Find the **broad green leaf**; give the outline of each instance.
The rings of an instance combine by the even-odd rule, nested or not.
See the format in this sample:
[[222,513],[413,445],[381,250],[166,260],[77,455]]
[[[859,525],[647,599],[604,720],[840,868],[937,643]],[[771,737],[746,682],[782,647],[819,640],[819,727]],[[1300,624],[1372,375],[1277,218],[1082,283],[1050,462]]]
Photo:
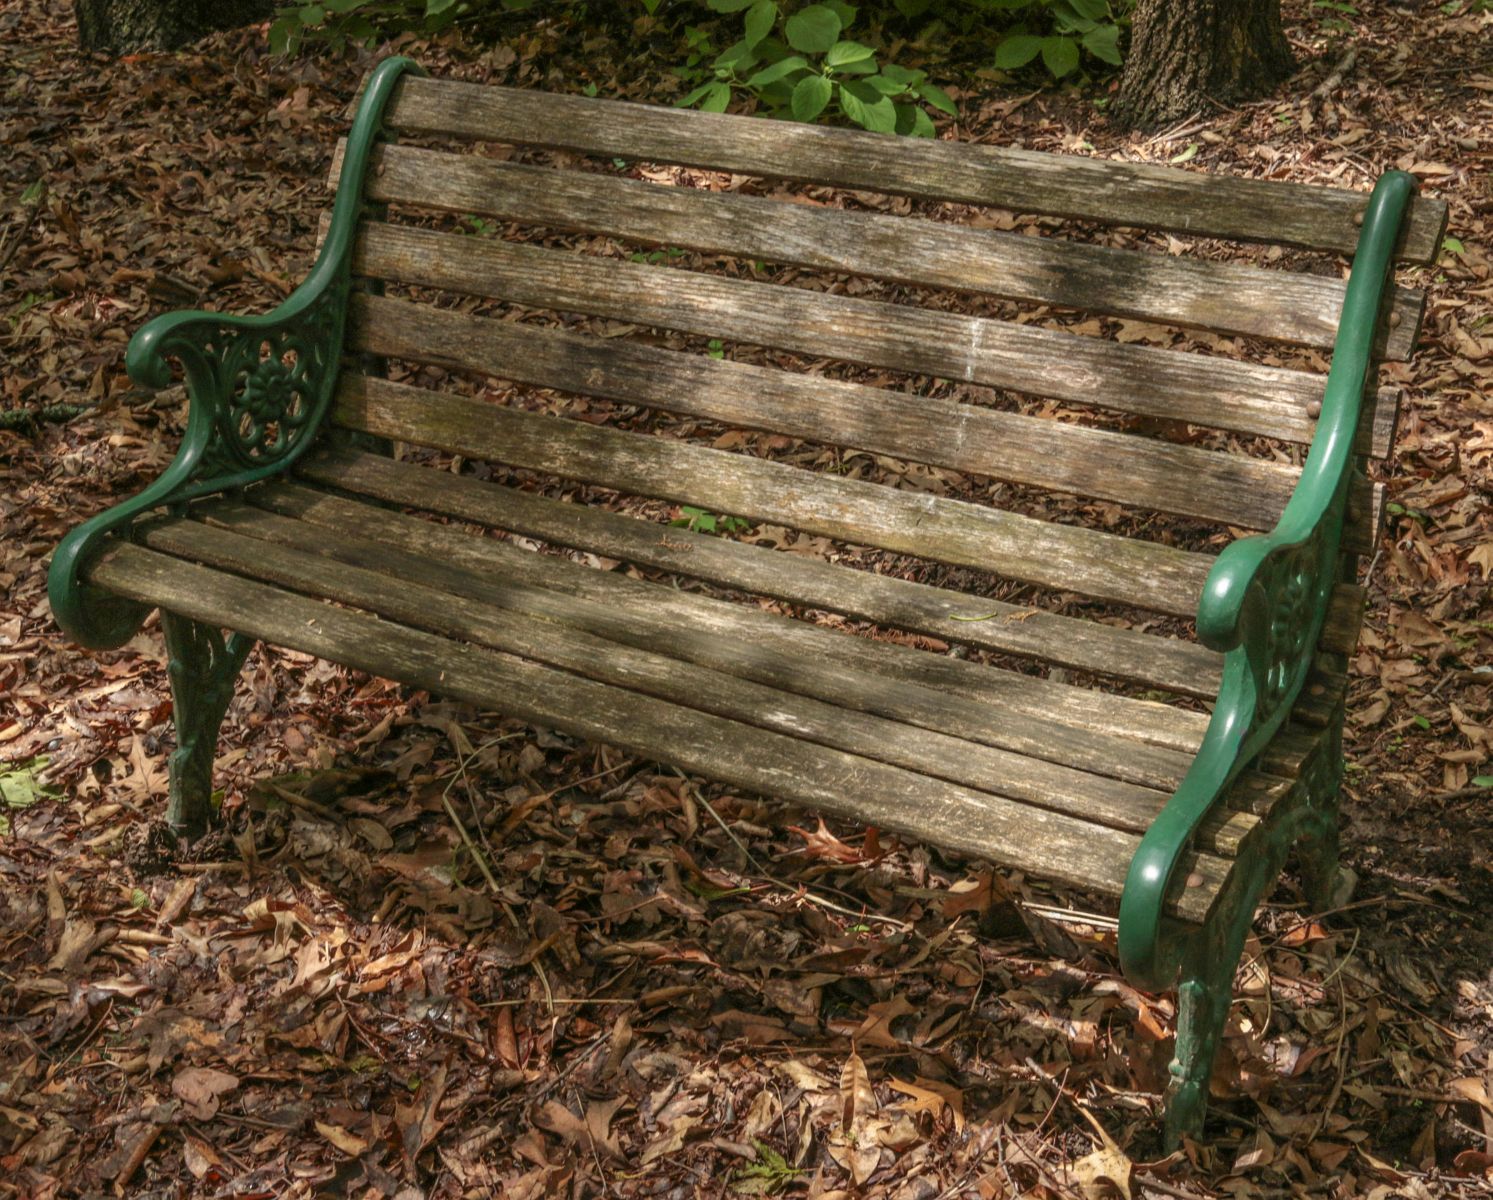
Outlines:
[[1097,58],[1113,65],[1120,65],[1123,60],[1118,47],[1119,29],[1117,25],[1109,24],[1099,26],[1084,35],[1081,41],[1083,47]]
[[840,19],[842,32],[853,24],[859,10],[844,0],[823,0],[825,6],[831,9]]
[[811,4],[788,18],[784,30],[787,41],[792,48],[803,53],[819,54],[827,52],[838,40],[843,26],[840,16],[825,4]]
[[838,41],[826,52],[825,61],[826,65],[832,68],[839,68],[851,64],[873,59],[874,51],[869,47],[855,41]]
[[427,0],[426,7],[426,17],[435,16],[444,13],[455,5],[458,0]]
[[995,66],[1004,70],[1013,70],[1027,65],[1041,53],[1043,46],[1043,38],[1025,34],[1008,36],[996,47]]
[[921,107],[914,107],[914,120],[911,135],[916,137],[933,138],[937,135],[932,120]]
[[950,116],[958,116],[957,106],[948,93],[939,87],[930,83],[921,83],[915,89],[920,97],[935,108]]
[[1044,63],[1054,78],[1061,79],[1073,71],[1079,64],[1079,51],[1075,42],[1068,38],[1052,36],[1042,39],[1041,52]]
[[1169,162],[1174,165],[1179,165],[1190,161],[1195,158],[1200,148],[1200,143],[1196,142],[1192,142],[1181,152],[1170,159]]
[[889,79],[883,74],[874,74],[860,80],[883,95],[890,96],[899,96],[907,91],[905,86]]
[[732,13],[744,10],[752,6],[757,0],[707,0],[707,6],[710,10],[720,13]]
[[747,12],[745,19],[745,40],[748,45],[755,46],[770,33],[778,20],[779,10],[775,0],[757,0]]
[[1442,248],[1443,252],[1448,252],[1459,255],[1465,255],[1465,247],[1461,240],[1452,236],[1448,235],[1443,238]]
[[1102,21],[1108,16],[1109,6],[1106,0],[1068,0],[1072,7],[1085,18],[1094,21]]
[[922,82],[926,77],[926,71],[905,68],[894,63],[888,63],[881,70],[881,76],[905,86],[914,86]]
[[896,110],[892,101],[864,83],[838,84],[841,107],[849,118],[869,131],[890,133],[896,130]]
[[1470,781],[1476,787],[1493,789],[1493,775],[1485,775],[1475,777]]
[[746,83],[749,88],[760,88],[782,79],[797,71],[809,68],[809,63],[803,57],[794,55],[780,60],[762,69],[747,79]]
[[719,81],[711,81],[697,87],[676,102],[676,106],[681,107],[697,106],[707,111],[723,111],[729,102],[730,94],[729,84]]
[[325,20],[325,10],[320,4],[310,4],[302,7],[297,14],[302,24],[312,26],[319,25]]
[[759,60],[755,51],[744,39],[733,44],[718,55],[713,64],[718,72],[744,71],[754,66]]
[[[23,205],[32,205],[40,201],[46,192],[46,184],[44,179],[39,178],[26,188],[23,192],[20,199]],[[1450,242],[1456,239],[1446,239]],[[1460,242],[1457,247],[1460,251]]]
[[811,122],[821,114],[829,102],[834,86],[823,75],[811,74],[798,81],[793,90],[790,105],[790,110],[794,119],[803,122]]

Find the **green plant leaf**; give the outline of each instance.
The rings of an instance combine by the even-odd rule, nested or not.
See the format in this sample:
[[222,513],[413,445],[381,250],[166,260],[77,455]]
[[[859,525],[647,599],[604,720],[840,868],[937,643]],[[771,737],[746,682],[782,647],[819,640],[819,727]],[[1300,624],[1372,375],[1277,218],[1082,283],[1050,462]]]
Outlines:
[[787,41],[792,48],[803,53],[816,54],[825,53],[837,43],[843,26],[840,16],[825,4],[811,4],[788,18],[784,30]]
[[775,0],[757,0],[747,12],[745,19],[745,40],[748,45],[755,46],[772,31],[779,17],[779,10]]
[[1085,50],[1107,63],[1119,66],[1122,62],[1122,56],[1118,48],[1119,26],[1111,24],[1105,24],[1097,27],[1084,35],[1081,42]]
[[745,84],[750,88],[760,88],[777,81],[781,80],[797,71],[809,69],[809,63],[801,56],[793,55],[766,66],[747,79]]
[[799,80],[794,87],[790,102],[790,109],[793,119],[802,122],[812,122],[820,115],[828,104],[834,87],[829,80],[822,75],[810,74]]
[[697,107],[704,111],[723,112],[730,101],[730,86],[723,81],[711,81],[697,87],[676,103],[678,107]]
[[955,103],[948,93],[941,88],[930,83],[920,83],[915,88],[916,92],[923,100],[942,112],[950,116],[958,116],[958,111]]
[[706,0],[708,9],[720,13],[730,13],[739,12],[752,6],[757,0]]
[[894,82],[899,83],[907,87],[914,87],[923,82],[926,77],[926,71],[906,68],[894,63],[887,63],[881,70],[882,76]]
[[1012,70],[1020,68],[1028,64],[1042,52],[1044,39],[1029,35],[1020,34],[1007,37],[996,47],[995,66],[1004,70]]
[[1109,6],[1106,0],[1068,0],[1072,7],[1082,16],[1093,21],[1103,21],[1109,14]]
[[453,7],[457,2],[457,0],[426,0],[426,15],[427,17],[440,15]]
[[325,10],[320,4],[312,4],[301,7],[297,15],[302,24],[312,26],[320,25],[325,19]]
[[840,19],[842,32],[853,24],[859,10],[845,0],[823,0],[824,5],[831,9]]
[[869,47],[855,41],[837,41],[827,52],[825,58],[826,65],[832,68],[840,68],[851,64],[874,59],[874,51]]
[[1472,778],[1471,782],[1474,786],[1493,789],[1493,775],[1484,775]]
[[1079,64],[1079,52],[1077,44],[1071,38],[1053,36],[1042,39],[1041,52],[1043,62],[1055,79],[1061,79],[1073,71]]
[[890,99],[862,82],[839,84],[839,99],[846,116],[869,131],[890,133],[896,130],[896,108]]

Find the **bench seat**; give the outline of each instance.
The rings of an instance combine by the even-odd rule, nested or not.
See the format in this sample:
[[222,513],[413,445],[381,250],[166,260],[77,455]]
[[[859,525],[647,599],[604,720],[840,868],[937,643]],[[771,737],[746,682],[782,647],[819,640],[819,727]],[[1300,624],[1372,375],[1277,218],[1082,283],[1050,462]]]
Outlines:
[[[208,818],[213,744],[240,665],[254,640],[290,647],[778,799],[972,855],[1118,907],[1121,963],[1139,987],[1179,987],[1169,1132],[1196,1131],[1248,921],[1295,845],[1314,902],[1331,896],[1345,680],[1364,603],[1356,556],[1374,550],[1384,498],[1372,470],[1391,453],[1399,396],[1372,368],[1412,353],[1425,297],[1393,281],[1392,262],[1434,255],[1446,211],[1392,172],[1371,195],[942,141],[928,142],[424,79],[393,59],[378,68],[331,170],[337,198],[311,279],[267,317],[167,314],[135,335],[126,362],[139,383],[164,387],[179,361],[194,399],[180,453],[157,484],[69,534],[54,559],[49,595],[61,624],[90,646],[120,645],[159,608],[176,704],[170,819],[192,833]],[[1145,229],[1355,255],[1352,276],[1162,251]],[[1037,215],[1040,236],[1019,235],[992,207]],[[1106,242],[1086,222],[1131,231]]]

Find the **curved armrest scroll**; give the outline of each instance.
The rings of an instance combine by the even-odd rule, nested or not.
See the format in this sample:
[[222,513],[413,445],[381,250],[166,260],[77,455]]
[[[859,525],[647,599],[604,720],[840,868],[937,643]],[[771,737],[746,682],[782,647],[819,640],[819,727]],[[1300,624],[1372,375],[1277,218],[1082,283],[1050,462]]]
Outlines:
[[1225,654],[1223,681],[1206,735],[1185,778],[1143,838],[1130,867],[1121,901],[1119,947],[1124,973],[1139,987],[1164,988],[1177,970],[1164,939],[1165,905],[1173,880],[1200,827],[1242,769],[1259,754],[1290,713],[1311,668],[1331,592],[1337,583],[1344,512],[1375,336],[1401,222],[1416,185],[1413,176],[1393,170],[1379,179],[1369,200],[1340,319],[1319,422],[1302,475],[1276,527],[1267,534],[1243,539],[1227,547],[1211,569],[1199,606],[1196,629],[1203,643]]
[[363,182],[374,146],[383,133],[383,115],[402,74],[423,71],[408,58],[389,58],[372,72],[352,124],[328,234],[308,278],[277,308],[265,315],[241,316],[195,311],[172,312],[153,319],[135,333],[126,352],[126,368],[134,383],[152,390],[171,384],[173,358],[182,364],[190,400],[187,426],[175,458],[165,472],[142,492],[72,529],[59,545],[49,570],[48,593],[55,619],[70,636],[91,649],[118,646],[131,637],[150,610],[88,585],[87,568],[107,537],[127,531],[139,515],[162,505],[182,505],[202,495],[234,489],[284,471],[312,445],[324,422],[335,390],[350,288],[353,248],[363,207]]

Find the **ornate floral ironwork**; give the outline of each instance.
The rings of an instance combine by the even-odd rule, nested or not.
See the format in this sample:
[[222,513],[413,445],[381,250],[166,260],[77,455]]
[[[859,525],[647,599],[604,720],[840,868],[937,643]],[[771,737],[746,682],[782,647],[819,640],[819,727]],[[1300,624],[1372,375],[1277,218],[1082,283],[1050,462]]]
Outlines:
[[402,74],[419,70],[409,59],[386,59],[371,75],[350,134],[328,235],[309,277],[275,311],[261,317],[178,311],[154,319],[134,334],[126,354],[126,368],[138,385],[158,390],[173,381],[173,360],[182,366],[190,398],[187,427],[175,459],[162,476],[143,492],[72,530],[58,547],[49,575],[49,598],[57,622],[80,643],[99,649],[123,644],[149,613],[149,608],[88,586],[87,566],[110,536],[128,536],[138,518],[162,507],[178,509],[198,497],[239,488],[288,468],[321,433],[335,388],[351,284],[351,262],[357,226],[364,210],[363,184],[374,145],[382,135],[383,113]]

